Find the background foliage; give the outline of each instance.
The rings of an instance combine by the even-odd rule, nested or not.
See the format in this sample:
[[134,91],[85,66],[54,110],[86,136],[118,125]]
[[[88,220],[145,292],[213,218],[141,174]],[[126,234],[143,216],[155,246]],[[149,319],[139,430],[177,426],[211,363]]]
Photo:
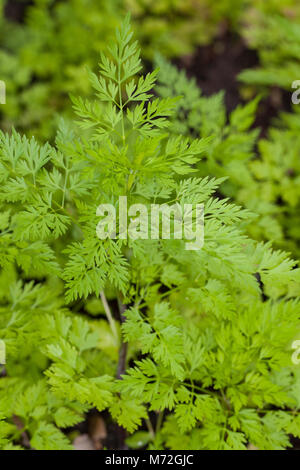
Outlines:
[[265,2],[260,0],[223,0],[216,2],[212,0],[156,0],[152,1],[144,0],[77,0],[59,1],[51,0],[17,1],[25,5],[22,22],[8,21],[3,14],[10,2],[1,1],[2,11],[2,23],[0,43],[1,77],[6,81],[10,100],[3,110],[2,126],[9,131],[12,125],[21,130],[44,139],[53,137],[57,126],[58,114],[70,117],[69,93],[77,93],[87,96],[92,92],[87,77],[86,67],[96,68],[99,52],[111,37],[126,11],[131,12],[137,37],[143,47],[143,56],[150,61],[157,50],[167,57],[179,57],[193,52],[198,45],[208,44],[225,30],[244,35],[251,47],[258,49],[261,65],[260,69],[243,72],[240,78],[251,84],[277,85],[289,88],[293,78],[297,73],[299,55],[297,51],[299,36],[298,30],[299,8],[295,0]]

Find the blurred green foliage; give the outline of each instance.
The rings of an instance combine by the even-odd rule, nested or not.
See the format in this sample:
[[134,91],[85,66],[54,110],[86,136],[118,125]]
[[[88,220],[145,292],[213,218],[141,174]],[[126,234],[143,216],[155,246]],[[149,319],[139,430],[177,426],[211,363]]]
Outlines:
[[[243,34],[247,41],[250,47],[256,49],[258,53],[260,65],[254,69],[245,70],[240,74],[240,78],[243,82],[257,86],[277,86],[290,90],[293,82],[300,78],[300,5],[298,1],[291,1],[289,2],[280,2],[282,5],[281,11],[278,11],[266,8],[261,11],[252,10],[248,16],[243,30]],[[269,6],[269,2],[264,2],[265,4]]]
[[[86,66],[94,67],[98,60],[99,52],[119,23],[121,10],[119,1],[72,0],[68,2],[54,2],[50,0],[35,0],[34,5],[27,8],[25,24],[9,25],[15,36],[13,41],[5,36],[1,77],[7,84],[7,91],[9,98],[3,112],[2,126],[7,130],[13,125],[41,138],[52,137],[57,123],[55,113],[60,112],[68,116],[69,106],[68,93],[80,93],[86,96],[90,91],[87,77]],[[8,50],[6,50],[6,40],[8,40]]]
[[[8,97],[7,104],[2,110],[2,129],[7,130],[11,129],[12,125],[30,135],[34,134],[43,140],[53,138],[57,124],[57,112],[66,118],[70,116],[68,93],[90,96],[91,90],[87,79],[86,66],[96,69],[98,58],[98,52],[109,41],[114,30],[127,11],[131,12],[137,38],[142,45],[144,58],[151,60],[156,50],[168,57],[178,57],[192,53],[198,45],[208,44],[225,30],[241,32],[247,36],[251,45],[262,50],[262,65],[268,68],[262,72],[249,72],[250,76],[244,75],[244,79],[253,82],[261,81],[261,73],[270,75],[269,63],[274,55],[278,68],[283,56],[289,48],[289,44],[281,40],[281,36],[285,34],[290,22],[281,20],[279,31],[276,25],[270,30],[263,24],[264,13],[269,23],[274,24],[273,14],[288,12],[297,16],[298,7],[295,1],[227,0],[138,0],[71,0],[65,1],[43,0],[24,1],[25,7],[24,21],[20,23],[5,19],[3,13],[3,6],[9,2],[2,1],[0,44],[1,79],[6,81]],[[294,74],[294,61],[291,65],[287,64],[287,72],[274,70],[273,77],[264,79],[264,83],[275,83],[288,84],[290,79],[284,76]],[[269,51],[269,44],[283,50],[279,52]],[[262,34],[269,34],[271,39],[267,42]],[[300,52],[295,46],[295,56]],[[298,34],[296,25],[294,35]]]

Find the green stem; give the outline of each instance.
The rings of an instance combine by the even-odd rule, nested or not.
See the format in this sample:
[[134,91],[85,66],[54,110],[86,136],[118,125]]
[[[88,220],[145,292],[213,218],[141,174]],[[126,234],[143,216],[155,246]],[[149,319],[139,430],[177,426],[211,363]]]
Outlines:
[[122,134],[123,144],[124,146],[125,140],[125,135],[124,122],[123,107],[122,96],[121,77],[121,62],[119,57],[118,64],[118,80],[119,98],[119,105],[121,113]]
[[152,439],[156,438],[155,437],[155,433],[151,422],[149,418],[145,419],[145,420],[149,433],[150,434]]
[[115,324],[110,308],[105,295],[104,291],[102,291],[101,290],[100,295],[103,305],[104,309],[109,323],[114,337],[116,342],[116,345],[118,345],[119,339],[119,337]]
[[164,415],[164,411],[159,411],[157,419],[156,428],[156,432],[157,434],[160,430],[162,425]]
[[65,201],[65,196],[67,184],[68,176],[68,170],[66,170],[65,174],[65,178],[63,190],[62,205],[62,207],[64,207]]

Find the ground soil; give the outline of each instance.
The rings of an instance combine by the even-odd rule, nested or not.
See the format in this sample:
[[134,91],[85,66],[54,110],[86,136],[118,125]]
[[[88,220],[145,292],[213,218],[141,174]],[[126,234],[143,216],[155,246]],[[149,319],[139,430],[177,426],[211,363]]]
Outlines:
[[[174,62],[180,67],[185,69],[189,77],[195,77],[198,84],[204,95],[209,96],[221,90],[225,90],[225,103],[228,112],[231,112],[239,103],[243,102],[241,93],[243,85],[238,78],[239,73],[246,68],[256,68],[259,64],[259,59],[256,51],[249,49],[242,37],[225,31],[214,40],[210,45],[199,47],[193,55],[184,57]],[[261,136],[265,136],[270,125],[279,112],[291,110],[291,100],[290,93],[275,87],[270,90],[258,90],[252,89],[247,91],[254,94],[262,91],[265,95],[261,101],[258,109],[257,116],[254,126],[261,128]]]

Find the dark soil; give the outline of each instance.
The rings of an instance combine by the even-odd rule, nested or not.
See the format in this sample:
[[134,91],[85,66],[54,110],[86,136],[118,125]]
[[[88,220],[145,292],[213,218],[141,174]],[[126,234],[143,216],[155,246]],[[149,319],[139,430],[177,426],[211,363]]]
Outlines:
[[[225,91],[225,102],[228,113],[230,112],[242,101],[240,92],[242,85],[238,80],[238,75],[243,69],[250,68],[256,68],[259,64],[259,59],[256,51],[249,49],[241,37],[232,33],[224,32],[210,45],[199,47],[193,56],[184,57],[176,61],[176,65],[185,69],[189,77],[195,77],[204,95],[208,96],[223,90]],[[273,119],[277,116],[280,111],[288,111],[291,107],[291,100],[290,93],[278,88],[273,88],[270,93],[261,100],[254,126],[261,128],[261,135],[264,136]]]
[[21,0],[7,0],[4,7],[4,14],[5,16],[8,20],[17,22],[22,23],[24,20],[25,15],[27,7],[33,4],[33,1],[27,0],[19,1]]
[[211,44],[203,47],[199,47],[194,55],[180,59],[178,65],[186,69],[188,76],[195,77],[199,86],[202,90],[204,95],[210,95],[222,90],[226,91],[225,100],[228,111],[232,111],[240,102],[239,85],[237,78],[238,74],[244,69],[250,67],[255,67],[258,63],[258,58],[256,52],[246,48],[241,38],[225,33]]

